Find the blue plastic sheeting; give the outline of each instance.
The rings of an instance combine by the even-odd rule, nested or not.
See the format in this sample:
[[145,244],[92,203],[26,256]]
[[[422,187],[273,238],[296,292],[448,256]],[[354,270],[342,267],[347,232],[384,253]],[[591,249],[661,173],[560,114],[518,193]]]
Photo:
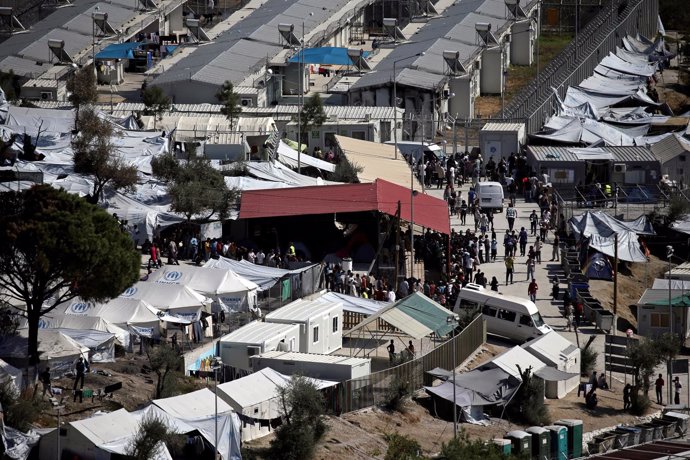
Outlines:
[[[346,65],[351,65],[353,64],[347,53],[348,49],[339,47],[322,47],[318,48],[310,48],[303,50],[304,59],[302,63],[306,64]],[[291,57],[290,62],[299,62],[301,53],[299,51],[297,54]],[[367,57],[370,52],[364,52],[362,57]]]
[[96,59],[129,59],[133,58],[133,50],[140,47],[143,44],[140,42],[128,42],[124,43],[118,43],[109,45],[98,53],[96,55]]

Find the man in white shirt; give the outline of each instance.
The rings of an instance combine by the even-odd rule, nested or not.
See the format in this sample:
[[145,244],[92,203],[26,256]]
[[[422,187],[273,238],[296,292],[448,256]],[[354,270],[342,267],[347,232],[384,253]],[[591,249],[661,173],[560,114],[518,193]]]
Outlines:
[[256,255],[256,264],[261,265],[263,265],[265,260],[265,255],[264,253],[260,248],[258,252]]
[[388,301],[394,303],[396,300],[396,295],[394,291],[394,290],[390,289],[392,290],[388,291]]

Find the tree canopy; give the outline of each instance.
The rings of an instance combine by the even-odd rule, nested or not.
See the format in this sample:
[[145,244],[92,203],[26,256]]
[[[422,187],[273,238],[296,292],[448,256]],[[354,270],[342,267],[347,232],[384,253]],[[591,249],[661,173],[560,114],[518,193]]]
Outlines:
[[304,141],[304,133],[308,133],[312,129],[320,127],[327,119],[326,115],[323,108],[323,103],[319,93],[315,93],[307,99],[302,106],[301,115],[301,132],[303,143]]
[[88,65],[76,71],[71,78],[67,79],[66,88],[69,93],[68,100],[75,106],[77,114],[76,118],[78,121],[80,108],[85,105],[93,104],[97,101],[98,95],[95,72],[93,65]]
[[234,85],[229,81],[225,81],[216,95],[216,97],[223,106],[221,109],[221,113],[227,117],[233,127],[236,119],[240,116],[242,109],[240,102],[240,97],[234,90]]
[[53,310],[56,305],[78,296],[87,301],[101,301],[118,296],[138,279],[141,261],[129,236],[121,231],[118,222],[105,211],[77,196],[49,186],[42,185],[20,192],[3,192],[0,198],[0,266],[0,288],[6,296],[27,304],[22,313],[28,320],[29,341],[28,346],[29,364],[39,363],[37,334],[40,317]]
[[145,106],[144,113],[148,115],[154,115],[154,127],[157,120],[161,119],[163,113],[171,109],[171,100],[159,86],[150,86],[145,89],[143,93],[143,102]]
[[121,189],[132,189],[137,182],[138,177],[136,168],[125,163],[118,153],[116,147],[112,141],[114,133],[112,126],[109,122],[100,118],[93,108],[89,107],[83,111],[82,115],[77,122],[78,135],[74,137],[72,144],[74,155],[74,164],[75,172],[91,176],[94,182],[93,194],[87,199],[92,203],[97,203],[106,184],[116,190]]
[[151,163],[153,175],[158,178],[168,183],[168,193],[171,199],[171,209],[186,216],[188,221],[194,220],[202,223],[213,217],[221,220],[227,217],[231,208],[237,199],[237,192],[228,188],[221,172],[213,167],[207,159],[198,157],[193,157],[185,161],[178,161],[172,153],[156,157]]

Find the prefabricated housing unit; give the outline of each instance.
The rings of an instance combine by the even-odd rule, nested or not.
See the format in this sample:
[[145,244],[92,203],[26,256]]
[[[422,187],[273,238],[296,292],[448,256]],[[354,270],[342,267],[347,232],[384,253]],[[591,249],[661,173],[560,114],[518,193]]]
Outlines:
[[536,338],[524,344],[523,348],[549,366],[554,367],[560,371],[572,374],[572,377],[564,380],[552,381],[546,382],[546,390],[547,397],[560,399],[564,397],[571,391],[576,388],[580,382],[580,366],[581,352],[578,347],[560,334],[554,331]]
[[298,299],[266,315],[264,320],[268,323],[283,323],[298,324],[300,329],[300,340],[299,351],[305,353],[330,354],[342,347],[342,329],[343,307],[341,302],[331,302],[320,299],[310,300]]
[[224,365],[231,367],[238,371],[251,371],[249,357],[277,349],[279,343],[283,340],[289,350],[300,351],[300,324],[293,324],[273,323],[254,321],[221,338],[219,342],[220,355]]
[[525,124],[517,123],[487,123],[480,131],[480,146],[483,158],[486,162],[492,157],[497,164],[502,157],[508,158],[511,153],[519,153],[521,148],[526,142],[526,135]]
[[309,377],[340,382],[366,376],[371,373],[371,359],[345,356],[327,355],[292,352],[271,351],[250,357],[251,367],[254,372],[268,367],[286,375],[300,374]]

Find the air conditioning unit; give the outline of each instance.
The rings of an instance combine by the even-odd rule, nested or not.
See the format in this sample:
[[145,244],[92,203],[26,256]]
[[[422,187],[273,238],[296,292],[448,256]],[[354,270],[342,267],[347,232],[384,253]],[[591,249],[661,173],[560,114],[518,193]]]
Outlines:
[[625,173],[627,168],[627,165],[625,164],[614,164],[614,172],[617,173]]
[[253,105],[253,100],[250,98],[242,98],[241,101],[241,106],[246,107],[252,107]]
[[48,91],[49,92],[41,92],[40,98],[42,99],[40,100],[53,100],[53,93]]

